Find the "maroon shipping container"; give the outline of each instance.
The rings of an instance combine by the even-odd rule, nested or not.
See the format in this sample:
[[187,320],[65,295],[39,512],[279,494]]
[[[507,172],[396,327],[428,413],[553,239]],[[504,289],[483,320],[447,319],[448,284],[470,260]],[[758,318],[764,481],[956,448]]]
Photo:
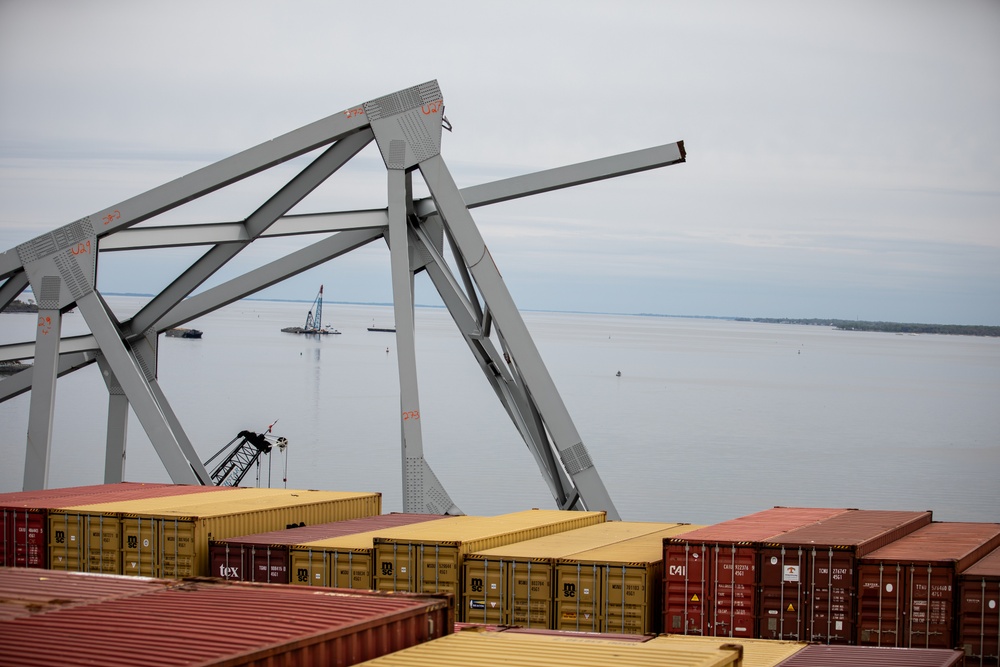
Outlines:
[[958,615],[957,646],[964,649],[967,657],[967,665],[1000,665],[1000,547],[974,564],[958,575]]
[[834,645],[810,645],[780,663],[775,667],[963,667],[963,654],[961,650],[887,648]]
[[955,627],[957,588],[957,575],[1000,545],[1000,523],[935,522],[860,559],[858,565],[858,594],[857,643],[861,645],[915,648],[953,648],[956,644]]
[[112,501],[175,496],[232,489],[237,487],[226,487],[148,483],[124,482],[113,484],[0,494],[0,512],[3,516],[3,559],[0,564],[7,566],[41,568],[48,567],[48,513],[52,509]]
[[857,560],[931,523],[931,512],[867,510],[851,510],[768,541],[760,550],[760,586],[758,632],[760,638],[818,642],[829,644],[853,644],[855,640]]
[[383,515],[299,527],[209,542],[210,573],[214,576],[231,580],[252,581],[263,583],[290,583],[290,547],[314,541],[397,526],[406,525],[445,518],[441,515],[427,514],[392,513]]
[[448,594],[383,593],[334,590],[325,591],[288,585],[206,580],[183,580],[147,593],[89,603],[0,622],[0,660],[6,667],[64,664],[69,656],[77,664],[123,665],[182,664],[270,667],[285,665],[327,665],[345,667],[452,633],[454,618],[454,598]]
[[757,561],[760,544],[787,532],[848,511],[844,509],[777,507],[695,530],[677,537],[664,539],[664,560],[665,566],[663,603],[664,631],[676,634],[754,638],[756,634]]
[[175,582],[116,575],[98,575],[33,568],[14,568],[0,567],[0,622],[14,618],[45,612],[74,605],[134,595],[165,587]]

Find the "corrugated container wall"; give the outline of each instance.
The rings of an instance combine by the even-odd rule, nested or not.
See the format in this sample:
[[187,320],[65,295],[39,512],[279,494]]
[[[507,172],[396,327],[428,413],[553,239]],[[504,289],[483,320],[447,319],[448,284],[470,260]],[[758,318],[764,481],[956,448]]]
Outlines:
[[123,482],[122,483],[0,494],[0,511],[3,529],[0,538],[3,542],[1,566],[48,568],[48,517],[50,509],[88,503],[157,497],[177,496],[214,491],[219,487]]
[[452,592],[461,604],[461,578],[462,560],[466,554],[511,543],[575,529],[605,521],[606,513],[536,509],[490,517],[455,517],[446,523],[420,524],[403,528],[391,538],[376,538],[374,545],[377,562],[376,589],[385,591]]
[[777,507],[716,524],[664,541],[664,558],[665,566],[663,604],[664,632],[690,635],[755,638],[756,634],[759,547],[762,543],[788,532],[847,511],[846,509]]
[[452,633],[454,618],[453,599],[449,596],[333,592],[318,594],[313,590],[284,585],[201,580],[186,580],[146,593],[99,601],[0,622],[0,664],[11,667],[66,664],[92,664],[106,667],[141,665],[177,665],[273,667],[288,665],[351,665]]
[[965,650],[968,664],[997,666],[1000,662],[1000,547],[990,553],[958,575],[958,617],[957,646]]
[[918,648],[953,648],[956,644],[955,601],[959,574],[1000,545],[1000,524],[989,523],[935,522],[861,558],[858,564],[858,645]]
[[[76,507],[50,512],[51,535],[50,562],[63,569],[158,577],[183,577],[209,575],[208,541],[237,535],[274,530],[292,525],[321,523],[380,514],[382,497],[378,493],[241,488],[198,501],[198,496],[185,497],[182,502],[156,499]],[[67,548],[75,535],[82,535],[80,548]],[[59,543],[60,531],[65,527],[68,538]]]
[[661,603],[663,572],[663,540],[702,527],[693,525],[681,525],[674,528],[626,540],[610,545],[577,553],[557,561],[555,589],[555,628],[561,630],[644,634],[658,632],[662,624]]
[[852,644],[855,640],[857,559],[931,523],[931,512],[853,510],[781,535],[760,548],[760,585],[758,636],[764,638],[839,644]]
[[210,572],[212,576],[235,580],[253,581],[265,583],[293,583],[289,561],[290,547],[329,538],[369,531],[379,528],[417,523],[429,520],[441,519],[440,515],[393,513],[284,529],[209,541]]
[[675,647],[663,643],[622,641],[508,632],[459,632],[440,639],[390,654],[361,664],[367,667],[422,667],[452,665],[467,667],[493,667],[497,665],[563,667],[608,667],[613,665],[633,667],[742,667],[742,649],[738,647],[725,648],[726,642],[721,639],[719,646]]
[[[335,587],[351,589],[373,589],[375,585],[374,577],[375,571],[373,564],[375,560],[374,539],[393,536],[396,530],[402,529],[406,525],[398,525],[365,532],[333,537],[292,547],[290,553],[291,583],[298,585]],[[457,517],[443,517],[437,514],[432,521],[436,524],[450,521]],[[422,521],[413,523],[430,523]]]
[[464,602],[457,612],[461,621],[553,629],[555,561],[573,554],[635,537],[678,527],[679,523],[654,523],[614,521],[596,524],[565,532],[467,554],[464,562],[462,598]]

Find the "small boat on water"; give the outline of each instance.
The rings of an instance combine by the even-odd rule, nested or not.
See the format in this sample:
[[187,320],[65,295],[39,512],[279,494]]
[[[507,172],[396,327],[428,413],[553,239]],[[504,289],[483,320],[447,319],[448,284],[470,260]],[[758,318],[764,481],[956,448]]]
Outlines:
[[164,334],[168,337],[196,339],[201,339],[203,334],[202,331],[195,329],[178,327],[167,330]]
[[312,308],[308,311],[304,327],[286,327],[281,329],[282,332],[300,334],[314,334],[319,335],[340,334],[341,332],[328,326],[323,326],[322,321],[323,293],[323,285],[321,285],[317,296],[313,303]]

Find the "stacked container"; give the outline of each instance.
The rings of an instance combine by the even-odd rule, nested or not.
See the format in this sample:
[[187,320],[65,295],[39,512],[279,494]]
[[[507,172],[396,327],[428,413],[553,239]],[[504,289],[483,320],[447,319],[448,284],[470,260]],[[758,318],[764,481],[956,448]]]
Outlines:
[[665,540],[663,545],[665,566],[663,604],[664,632],[689,635],[739,637],[756,638],[757,599],[759,551],[761,544],[788,532],[847,511],[843,509],[777,507],[710,526]]
[[820,666],[839,667],[961,667],[965,664],[962,650],[931,649],[914,649],[879,647],[867,647],[840,645],[809,645],[776,666],[778,667],[816,667]]
[[376,589],[384,591],[443,592],[453,593],[461,606],[461,578],[462,562],[466,554],[511,543],[575,529],[605,521],[606,512],[587,512],[536,509],[491,517],[458,516],[446,521],[413,525],[395,530],[392,537],[375,537],[374,544],[377,567],[375,574]]
[[760,616],[758,634],[759,638],[817,642],[829,644],[852,644],[855,640],[856,569],[859,559],[931,523],[931,512],[884,511],[880,510],[851,510],[769,540],[760,550]]
[[174,497],[222,490],[221,487],[124,482],[120,483],[0,494],[0,513],[2,517],[3,532],[0,536],[3,542],[1,566],[43,568],[48,567],[49,526],[48,517],[51,510],[64,507],[91,503],[161,497]]
[[376,493],[240,488],[206,497],[193,496],[180,499],[153,499],[86,505],[50,511],[50,564],[57,569],[159,577],[205,576],[209,574],[208,540],[255,532],[376,515],[381,511],[381,495]]
[[[68,664],[115,666],[195,664],[209,666],[351,665],[452,633],[454,619],[453,601],[449,596],[385,595],[368,592],[318,594],[313,590],[285,585],[207,580],[169,582],[132,579],[149,585],[149,590],[125,595],[116,591],[61,608],[0,621],[0,661],[5,667]],[[117,585],[121,578],[80,574],[87,577]],[[60,596],[60,586],[50,585],[48,591]],[[73,597],[75,588],[70,588],[65,595]]]
[[681,525],[676,527],[574,554],[557,560],[555,590],[555,629],[561,630],[634,634],[645,634],[661,631],[661,600],[663,581],[663,539],[701,528],[701,526]]
[[462,598],[465,602],[458,612],[460,620],[479,623],[553,629],[555,566],[557,559],[569,557],[573,554],[639,536],[676,528],[683,524],[673,523],[651,523],[614,521],[596,524],[574,530],[467,554],[464,563]]
[[1000,524],[984,523],[935,522],[861,558],[858,565],[858,645],[918,648],[952,648],[955,644],[955,592],[958,586],[957,575],[1000,545]]
[[461,665],[465,667],[494,667],[498,665],[589,667],[616,665],[632,667],[744,667],[742,647],[729,645],[720,639],[717,646],[676,646],[661,642],[634,642],[511,632],[465,632],[457,633],[360,664],[369,667],[422,667],[445,665]]
[[[741,646],[743,650],[743,667],[775,667],[805,648],[808,644],[801,642],[792,642],[741,638],[731,643]],[[727,639],[707,636],[672,634],[662,634],[649,641],[680,648],[705,647],[717,647]]]
[[[413,524],[433,523],[438,527],[458,517],[443,517],[439,515],[403,515],[397,516],[418,518],[409,522],[399,521],[372,530],[344,534],[295,546],[290,550],[291,583],[298,585],[323,586],[353,589],[375,589],[374,544],[375,538],[389,538]],[[377,526],[377,522],[371,522],[369,528]]]
[[958,618],[957,645],[965,650],[968,664],[997,666],[1000,662],[1000,548],[998,548],[958,575]]
[[321,540],[368,531],[375,529],[417,523],[429,520],[440,519],[441,515],[393,513],[286,529],[209,541],[210,575],[227,579],[271,583],[308,583],[308,579],[304,581],[292,581],[294,570],[290,570],[290,551],[293,547]]

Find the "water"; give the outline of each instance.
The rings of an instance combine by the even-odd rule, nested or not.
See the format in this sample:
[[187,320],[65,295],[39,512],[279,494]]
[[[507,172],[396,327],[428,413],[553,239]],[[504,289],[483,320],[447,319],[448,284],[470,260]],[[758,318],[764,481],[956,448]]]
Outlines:
[[[623,519],[713,523],[777,505],[932,510],[938,520],[1000,521],[1000,340],[953,336],[918,336],[836,331],[822,327],[760,324],[715,320],[525,312],[526,323]],[[343,334],[320,338],[281,333],[281,327],[303,324],[308,304],[242,301],[188,324],[205,332],[203,340],[160,339],[159,382],[204,461],[244,429],[261,430],[277,419],[273,432],[289,438],[288,456],[274,455],[260,482],[280,487],[287,466],[288,487],[382,492],[385,512],[402,509],[395,335],[366,331],[367,326],[392,324],[392,308],[326,303],[323,317]],[[470,514],[492,514],[554,505],[545,482],[444,309],[418,308],[416,316],[421,423],[427,459],[458,506]],[[59,380],[49,486],[98,483],[102,480],[107,395],[95,365]],[[29,398],[25,394],[0,405],[1,492],[21,488]],[[130,421],[126,480],[170,481],[134,415]],[[31,339],[34,318],[29,315],[0,315],[0,342]],[[111,296],[111,304],[122,318],[138,309],[141,299]],[[68,314],[63,335],[87,331],[80,314]]]

